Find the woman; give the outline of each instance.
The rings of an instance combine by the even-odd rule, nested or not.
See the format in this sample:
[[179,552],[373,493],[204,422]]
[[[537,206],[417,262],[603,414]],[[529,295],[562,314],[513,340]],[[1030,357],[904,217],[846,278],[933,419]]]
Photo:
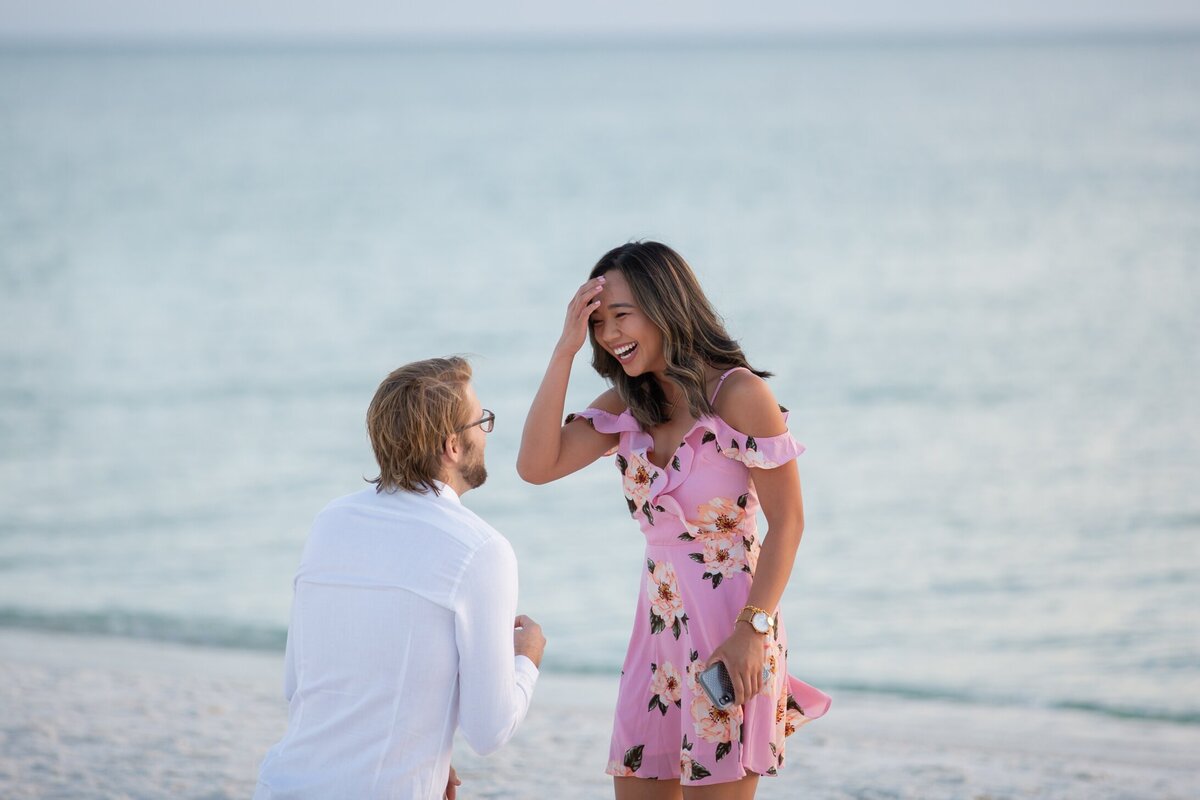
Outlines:
[[[801,724],[826,712],[830,701],[825,694],[786,675],[786,638],[778,608],[803,530],[803,506],[795,458],[803,449],[788,434],[785,411],[777,405],[761,371],[752,369],[735,341],[728,336],[684,259],[663,244],[648,242],[621,245],[603,256],[569,304],[563,331],[526,421],[517,468],[524,480],[541,484],[567,476],[605,455],[615,453],[628,506],[647,539],[645,570],[635,624],[622,673],[608,768],[619,800],[685,798],[753,798],[759,774],[774,775],[784,759],[784,737]],[[590,334],[595,369],[613,384],[588,409],[560,423],[573,357]],[[734,688],[735,703],[723,710],[715,706],[697,683],[702,670],[719,660],[726,667]],[[761,506],[771,533],[759,548],[755,515]]]

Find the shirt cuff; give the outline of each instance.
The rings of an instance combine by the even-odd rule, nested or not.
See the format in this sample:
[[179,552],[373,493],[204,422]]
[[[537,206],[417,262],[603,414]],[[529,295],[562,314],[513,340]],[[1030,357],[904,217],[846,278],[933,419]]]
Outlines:
[[530,658],[523,655],[516,655],[514,661],[514,667],[519,676],[523,676],[529,679],[531,684],[538,679],[539,671]]

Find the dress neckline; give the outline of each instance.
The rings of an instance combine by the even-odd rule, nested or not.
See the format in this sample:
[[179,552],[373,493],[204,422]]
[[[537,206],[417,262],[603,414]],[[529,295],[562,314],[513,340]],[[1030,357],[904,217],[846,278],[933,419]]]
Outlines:
[[643,433],[650,438],[651,447],[645,449],[644,453],[647,461],[653,466],[660,470],[666,470],[677,456],[680,450],[687,445],[687,437],[691,435],[700,424],[703,417],[696,418],[686,432],[681,435],[679,445],[672,451],[671,456],[667,459],[665,464],[657,464],[649,454],[654,451],[653,446],[653,434],[643,428]]
[[[683,447],[687,445],[687,439],[701,423],[706,416],[702,416],[694,419],[692,425],[680,437],[680,443],[672,452],[670,457],[661,465],[655,462],[649,454],[655,451],[653,447],[654,441],[653,433],[642,427],[642,432],[650,438],[650,446],[643,451],[646,459],[653,466],[660,470],[666,471]],[[727,377],[734,372],[746,368],[735,366],[720,375],[708,403],[713,407],[713,416],[717,416],[715,412],[715,401]]]

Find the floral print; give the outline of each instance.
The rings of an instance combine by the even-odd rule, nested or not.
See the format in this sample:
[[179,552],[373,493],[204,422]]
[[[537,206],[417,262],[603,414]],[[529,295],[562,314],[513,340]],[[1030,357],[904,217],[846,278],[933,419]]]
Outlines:
[[742,727],[742,705],[732,705],[725,709],[716,708],[700,684],[700,675],[709,665],[699,659],[696,651],[691,654],[697,657],[688,664],[688,687],[691,694],[691,721],[697,737],[715,745],[715,760],[722,760],[732,749],[734,726]]
[[647,592],[650,602],[651,633],[661,633],[669,626],[675,638],[679,639],[683,629],[687,626],[688,618],[683,606],[682,597],[673,565],[668,561],[662,561],[656,564],[652,559],[647,559],[647,566],[649,577],[646,582]]
[[763,454],[759,449],[757,442],[754,437],[744,437],[744,445],[739,445],[737,439],[731,439],[729,447],[720,451],[725,457],[738,460],[749,468],[770,469],[778,468],[782,462],[775,461]]
[[744,540],[745,544],[746,571],[752,575],[756,572],[759,554],[762,547],[756,537],[751,537]]
[[624,488],[627,497],[639,506],[648,500],[652,484],[659,474],[645,458],[634,455],[631,460],[624,470]]
[[714,589],[718,587],[735,573],[743,571],[750,572],[743,541],[730,539],[705,540],[703,552],[688,554],[692,560],[703,564],[705,568],[702,577],[706,580],[710,580]]
[[762,469],[772,469],[781,465],[773,462],[766,458],[757,450],[749,450],[743,451],[739,459],[748,467]]
[[686,783],[694,783],[711,776],[711,772],[699,762],[693,759],[692,754],[694,743],[690,743],[685,733],[682,740],[680,762],[680,772],[681,780]]
[[779,674],[779,649],[776,643],[769,637],[764,637],[764,648],[765,654],[764,661],[767,672],[767,677],[766,681],[767,685],[773,687],[776,679]]
[[[694,697],[690,708],[695,730],[698,736],[706,741],[717,744],[731,745],[734,725],[740,724],[741,706],[730,706],[723,710],[713,705],[704,692]],[[722,748],[717,747],[717,760],[722,759]],[[728,753],[730,747],[726,747],[723,752]]]
[[[757,533],[758,500],[749,471],[789,462],[804,449],[788,435],[754,438],[736,431],[717,417],[702,417],[683,437],[672,459],[660,468],[648,458],[654,440],[628,412],[617,415],[590,408],[582,413],[600,433],[619,434],[616,461],[626,502],[646,539],[645,571],[633,631],[622,672],[607,772],[615,776],[680,780],[683,785],[707,785],[742,779],[747,770],[764,775],[774,774],[783,760],[785,734],[826,711],[829,697],[787,674],[786,635],[781,619],[764,639],[764,657],[768,673],[763,692],[742,705],[717,710],[697,682],[713,651],[731,634],[732,622],[747,601],[761,549]],[[812,711],[809,717],[799,710],[802,705]]]
[[700,685],[699,676],[709,665],[697,658],[688,665],[688,686],[692,696],[690,711],[695,734],[702,740],[716,745],[714,753],[716,761],[720,761],[731,752],[735,735],[735,726],[738,730],[737,738],[740,742],[740,729],[743,711],[741,706],[731,706],[725,709],[719,709],[711,701]]
[[688,553],[692,560],[705,566],[702,578],[711,581],[714,590],[738,572],[753,573],[756,566],[759,546],[754,531],[747,529],[746,508],[749,502],[749,493],[738,496],[736,501],[728,498],[716,497],[698,507],[697,516],[679,538],[685,541],[702,541],[704,551]]
[[744,536],[743,527],[745,519],[745,508],[749,496],[744,494],[736,501],[722,497],[716,497],[698,507],[695,521],[697,532],[694,537],[704,540],[715,538],[728,538],[735,535]]
[[607,774],[619,777],[636,777],[636,772],[641,768],[644,750],[644,745],[638,745],[628,749],[620,761],[610,760],[606,770]]
[[668,661],[660,665],[652,663],[650,666],[653,677],[650,684],[650,690],[652,694],[648,707],[648,711],[658,710],[665,717],[671,702],[677,707],[681,707],[682,680],[678,669]]
[[631,454],[629,460],[618,454],[617,464],[622,473],[624,493],[631,515],[635,516],[639,510],[651,524],[655,524],[653,510],[664,511],[662,507],[653,507],[651,500],[655,482],[662,478],[661,471],[643,455]]
[[[779,741],[794,734],[799,728],[811,721],[804,713],[794,696],[790,692],[780,696],[776,706],[775,715],[777,737]],[[783,759],[783,752],[781,748],[776,752],[777,764],[782,767]]]
[[804,715],[800,707],[792,695],[788,695],[787,702],[786,714],[784,722],[784,730],[785,736],[790,736],[800,727],[810,721]]

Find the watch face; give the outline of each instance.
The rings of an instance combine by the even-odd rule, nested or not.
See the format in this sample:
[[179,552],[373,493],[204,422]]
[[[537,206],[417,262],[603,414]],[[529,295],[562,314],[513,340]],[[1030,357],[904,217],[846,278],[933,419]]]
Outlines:
[[765,613],[757,612],[751,617],[751,623],[755,630],[761,633],[767,633],[770,629],[769,618]]

